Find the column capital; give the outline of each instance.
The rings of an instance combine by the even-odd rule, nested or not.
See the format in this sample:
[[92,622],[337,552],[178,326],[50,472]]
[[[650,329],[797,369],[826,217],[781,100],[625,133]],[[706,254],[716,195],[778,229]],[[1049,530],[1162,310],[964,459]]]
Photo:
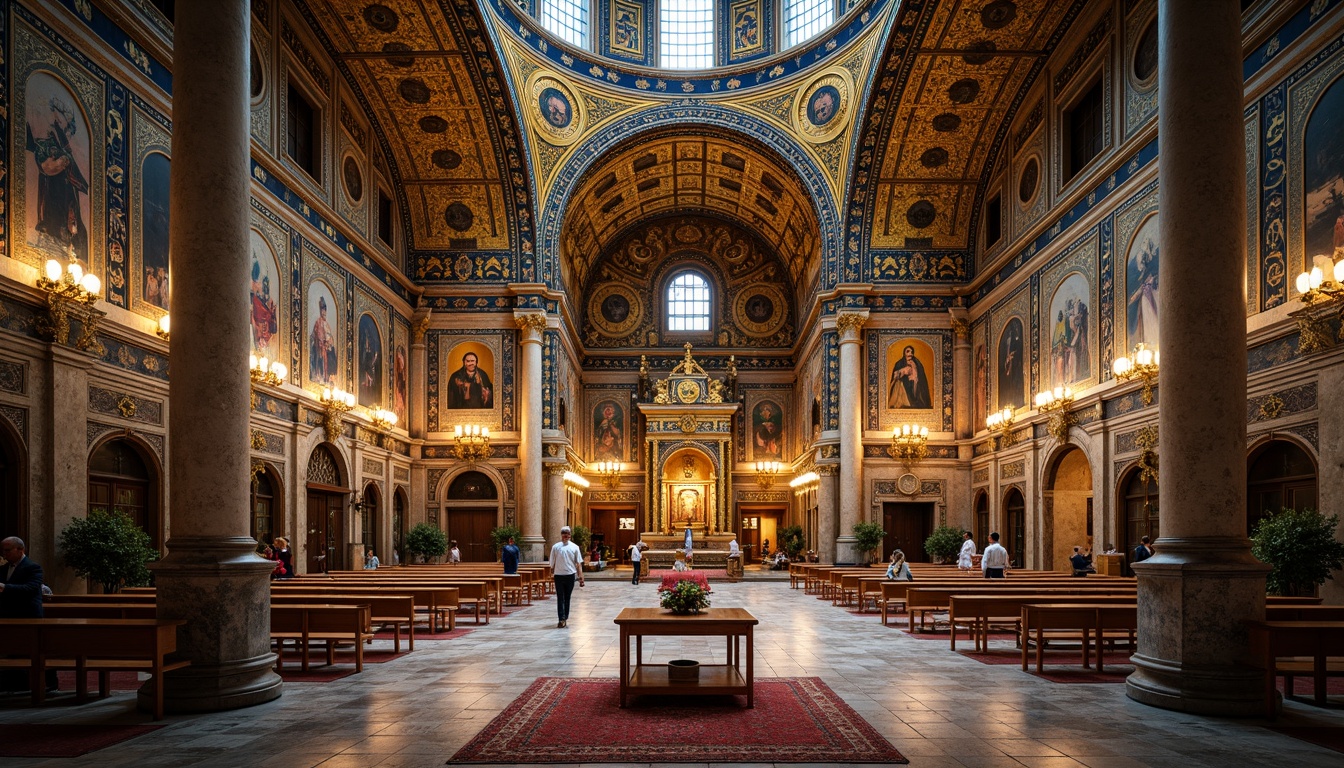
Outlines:
[[839,313],[836,317],[835,326],[840,335],[840,343],[859,341],[859,334],[868,319],[868,312],[865,310],[860,312],[850,311]]
[[416,311],[412,325],[413,337],[413,344],[418,345],[423,344],[425,336],[429,328],[431,311],[427,308],[421,308]]
[[519,312],[514,315],[515,323],[522,333],[521,343],[540,343],[548,324],[547,315],[543,312]]
[[970,330],[969,311],[964,307],[956,306],[949,308],[951,326],[955,339],[959,342],[968,342]]

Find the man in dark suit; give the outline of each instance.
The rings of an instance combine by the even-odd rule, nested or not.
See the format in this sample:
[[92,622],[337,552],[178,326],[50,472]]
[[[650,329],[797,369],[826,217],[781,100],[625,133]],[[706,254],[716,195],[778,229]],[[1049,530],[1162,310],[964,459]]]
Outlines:
[[[24,542],[17,537],[9,537],[0,542],[0,555],[3,559],[1,565],[3,580],[0,584],[0,618],[43,618],[42,590],[43,574],[41,566],[26,556]],[[26,688],[25,672],[13,670],[14,674],[6,674],[2,688],[12,690]],[[56,689],[55,670],[51,670],[46,679],[48,689]]]
[[1151,538],[1146,535],[1141,537],[1141,542],[1134,552],[1132,562],[1137,563],[1144,561],[1150,558],[1153,554],[1150,544]]

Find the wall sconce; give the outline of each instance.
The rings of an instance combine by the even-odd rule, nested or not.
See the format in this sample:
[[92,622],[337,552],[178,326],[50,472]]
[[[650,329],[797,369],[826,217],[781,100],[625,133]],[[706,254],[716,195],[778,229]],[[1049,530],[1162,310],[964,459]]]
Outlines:
[[567,470],[563,474],[563,481],[568,488],[581,494],[582,492],[590,487],[590,482],[582,476],[574,472]]
[[1013,428],[1014,418],[1014,410],[1009,407],[989,415],[986,421],[986,426],[990,431],[999,433],[998,448],[1004,448],[1013,445],[1016,441],[1016,434]]
[[1077,424],[1077,418],[1069,410],[1075,400],[1071,389],[1066,387],[1057,387],[1053,390],[1046,390],[1037,394],[1035,398],[1035,406],[1040,413],[1051,413],[1047,431],[1060,443],[1067,441],[1069,428]]
[[1118,358],[1113,362],[1113,372],[1116,378],[1121,381],[1127,381],[1137,378],[1141,378],[1143,383],[1142,394],[1142,401],[1145,406],[1151,405],[1153,385],[1157,379],[1159,368],[1159,353],[1157,349],[1150,349],[1143,343],[1139,343],[1135,347],[1131,355]]
[[340,389],[324,388],[319,398],[325,407],[323,419],[323,425],[328,442],[335,443],[342,433],[342,416],[355,406],[355,396]]
[[387,430],[395,427],[398,421],[398,415],[394,412],[380,407],[376,409],[370,409],[370,416],[374,429]]
[[[250,355],[249,361],[250,367],[250,375],[252,383],[262,383],[272,386],[277,386],[287,379],[288,367],[278,361],[270,361],[265,356]],[[329,389],[325,389],[322,402],[326,403],[325,396],[333,391]]]
[[789,484],[794,491],[795,495],[802,495],[818,487],[820,478],[816,472],[812,471],[808,471],[792,479]]
[[594,469],[599,476],[604,485],[609,488],[613,488],[620,484],[621,464],[616,461],[600,461],[593,465]]
[[170,316],[164,313],[157,321],[155,329],[155,333],[166,342],[170,342]]
[[454,427],[454,438],[456,442],[453,451],[456,458],[461,461],[474,462],[481,461],[489,458],[492,453],[489,441],[489,428],[477,425],[459,425]]
[[37,279],[36,286],[47,294],[48,314],[38,320],[37,329],[56,343],[65,345],[69,343],[71,317],[82,322],[82,331],[75,344],[76,348],[99,355],[105,351],[96,336],[99,322],[104,315],[93,308],[99,298],[102,283],[96,275],[85,272],[74,258],[72,247],[70,262],[65,265],[54,259],[49,259],[44,266],[44,275]]
[[768,489],[772,487],[776,477],[782,469],[783,463],[776,461],[759,461],[755,463],[756,479],[757,485],[763,489]]
[[887,449],[889,455],[894,459],[898,459],[911,464],[917,463],[927,456],[928,428],[907,424],[894,427],[892,432],[891,443]]
[[[1305,354],[1334,346],[1336,339],[1331,337],[1329,326],[1321,315],[1320,308],[1339,305],[1339,318],[1344,321],[1344,258],[1335,263],[1329,255],[1315,255],[1311,269],[1299,274],[1296,279],[1296,287],[1304,307],[1289,314],[1295,318],[1300,332],[1298,351]],[[1344,340],[1344,326],[1342,326],[1337,339]]]

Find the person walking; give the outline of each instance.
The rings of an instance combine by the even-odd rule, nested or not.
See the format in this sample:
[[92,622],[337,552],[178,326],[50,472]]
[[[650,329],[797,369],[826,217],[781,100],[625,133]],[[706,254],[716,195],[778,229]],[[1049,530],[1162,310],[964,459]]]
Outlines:
[[985,548],[982,558],[982,568],[985,578],[1004,578],[1009,561],[1007,550],[999,543],[1000,535],[996,532],[991,532],[990,537],[991,544]]
[[643,547],[642,537],[631,546],[630,557],[634,570],[632,581],[633,586],[640,583],[642,563],[642,545]]
[[552,569],[557,600],[558,623],[556,628],[565,628],[570,610],[571,598],[576,578],[580,587],[585,585],[582,568],[583,554],[580,548],[571,541],[572,532],[570,526],[563,526],[560,533],[561,540],[553,545],[550,555],[550,565]]
[[973,558],[976,552],[976,546],[969,531],[962,532],[964,539],[959,553],[958,562],[958,569],[965,571],[969,574],[973,567]]

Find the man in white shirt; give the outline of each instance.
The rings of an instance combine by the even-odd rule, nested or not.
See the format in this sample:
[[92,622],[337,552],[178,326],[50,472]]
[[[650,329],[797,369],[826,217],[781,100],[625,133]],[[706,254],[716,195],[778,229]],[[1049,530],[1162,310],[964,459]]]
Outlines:
[[991,543],[984,551],[982,558],[982,568],[985,578],[1004,578],[1009,564],[1007,550],[999,542],[999,535],[996,531],[990,534]]
[[634,568],[634,574],[632,580],[632,585],[638,585],[640,582],[642,562],[642,548],[645,546],[641,538],[631,546],[630,553],[630,558]]
[[571,541],[571,530],[569,525],[561,528],[561,541],[554,544],[551,550],[550,559],[557,599],[558,622],[557,628],[567,628],[567,619],[569,614],[571,597],[576,578],[580,586],[584,585],[582,566],[583,554],[579,547]]
[[735,537],[729,541],[729,557],[740,557],[741,551]]
[[449,558],[448,562],[451,564],[456,564],[461,562],[461,556],[456,539],[451,542],[451,547],[449,553]]
[[969,572],[973,567],[973,557],[976,551],[976,547],[969,531],[963,533],[964,540],[959,553],[958,564],[959,570],[963,570]]

